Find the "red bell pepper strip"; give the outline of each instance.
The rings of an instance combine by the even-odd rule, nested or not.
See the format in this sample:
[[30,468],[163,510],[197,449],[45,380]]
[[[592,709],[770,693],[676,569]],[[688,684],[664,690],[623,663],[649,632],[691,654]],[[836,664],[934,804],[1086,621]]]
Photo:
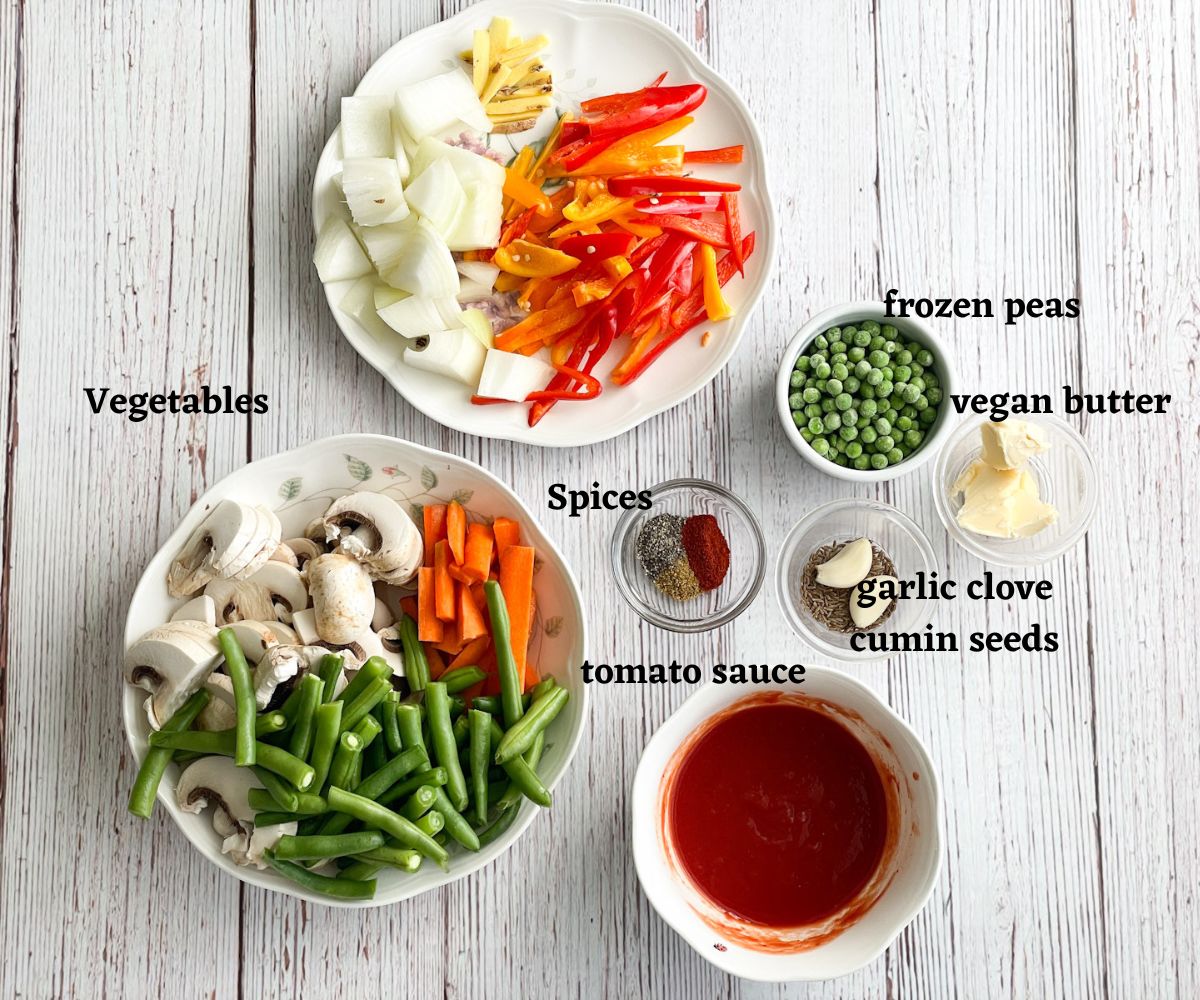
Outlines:
[[602,390],[598,379],[587,373],[564,365],[556,365],[555,369],[560,375],[564,376],[571,382],[579,382],[583,387],[583,391],[579,392],[572,388],[550,389],[532,392],[527,396],[525,401],[530,403],[564,400],[589,400],[597,397]]
[[656,223],[666,229],[680,233],[718,248],[726,248],[730,245],[726,222],[709,222],[690,216],[674,215],[655,216]]
[[624,256],[629,253],[637,239],[630,233],[620,232],[583,234],[564,237],[556,242],[556,249],[583,262],[598,261],[613,257]]
[[[671,316],[671,326],[677,328],[689,329],[706,317],[706,309],[703,296],[703,282],[696,284],[689,296],[674,309]],[[737,265],[732,253],[726,253],[717,264],[718,283],[723,287],[737,271]],[[751,232],[742,239],[742,255],[743,261],[750,258],[755,245],[755,233]]]
[[581,121],[588,127],[588,136],[595,140],[615,137],[619,138],[686,115],[700,106],[707,96],[707,89],[701,84],[687,84],[673,87],[654,87],[643,90],[635,102],[595,117],[587,113]]
[[662,193],[711,192],[738,191],[742,188],[738,183],[717,181],[688,176],[650,175],[635,176],[615,176],[608,180],[607,186],[610,194],[620,197],[643,197]]
[[728,245],[737,264],[739,274],[744,274],[740,217],[737,194],[733,193],[726,193],[721,196],[722,207],[725,214],[728,237]]
[[634,208],[637,212],[648,215],[680,214],[686,215],[718,210],[720,206],[720,195],[716,194],[706,195],[673,195],[665,197],[652,196],[635,202]]
[[629,263],[636,268],[641,262],[647,259],[659,249],[669,238],[669,234],[663,233],[658,236],[645,240],[635,248],[628,258]]
[[647,263],[646,268],[649,272],[649,276],[637,299],[636,311],[640,314],[647,303],[657,303],[658,296],[666,289],[668,283],[682,266],[691,267],[691,256],[696,241],[671,233],[668,240],[653,256]]
[[613,111],[635,102],[644,94],[646,90],[659,87],[668,75],[665,71],[646,87],[634,92],[619,93],[587,99],[581,103],[581,109],[585,114],[589,114]]
[[[575,369],[582,361],[588,348],[595,339],[589,329],[578,337],[564,367]],[[555,404],[556,400],[552,399],[547,399],[534,402],[530,407],[528,418],[528,425],[533,428]],[[565,389],[570,383],[569,377],[559,372],[549,381],[546,391]]]
[[497,247],[505,247],[514,240],[523,237],[536,213],[536,207],[530,207],[524,211],[503,228],[499,242]]
[[685,163],[724,163],[733,164],[742,162],[744,154],[744,145],[734,145],[715,149],[686,151],[684,157]]
[[551,157],[551,162],[561,164],[564,169],[569,172],[575,171],[617,142],[620,137],[615,136],[607,139],[591,140],[586,137],[569,144],[561,146]]

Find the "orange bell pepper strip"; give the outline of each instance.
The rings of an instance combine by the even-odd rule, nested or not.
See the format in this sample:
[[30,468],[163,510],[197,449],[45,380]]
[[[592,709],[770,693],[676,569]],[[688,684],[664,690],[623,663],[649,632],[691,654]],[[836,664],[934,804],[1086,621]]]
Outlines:
[[603,268],[613,279],[619,279],[632,272],[632,267],[627,257],[618,257],[608,258],[600,263]]
[[623,358],[613,370],[610,377],[613,382],[618,385],[622,384],[628,375],[648,352],[655,337],[661,329],[661,322],[656,315],[649,320],[633,334],[633,341]]
[[466,530],[466,516],[462,505],[455,499],[447,507],[446,522],[447,540],[450,551],[456,564],[462,564],[464,559]]
[[702,272],[703,290],[703,298],[708,319],[715,321],[726,319],[734,314],[734,310],[729,306],[722,293],[720,280],[717,271],[715,249],[707,243],[701,243],[699,247]]
[[500,350],[515,351],[530,344],[540,343],[549,337],[569,329],[584,318],[584,312],[574,305],[574,301],[568,301],[554,307],[549,307],[526,318],[495,337],[494,346]]
[[548,247],[538,245],[524,239],[516,239],[506,246],[497,249],[493,256],[493,261],[503,272],[524,277],[548,277],[560,275],[577,267],[580,263],[579,259]]
[[514,291],[521,287],[525,280],[525,277],[519,275],[502,272],[497,277],[494,288],[498,292],[509,292]]
[[663,228],[653,222],[639,216],[631,215],[617,215],[613,220],[619,227],[640,238],[652,238],[662,234]]
[[446,531],[446,505],[433,504],[424,506],[423,515],[424,566],[434,566],[434,547],[437,541],[445,537]]
[[508,220],[510,213],[515,214],[517,205],[528,208],[528,204],[523,203],[515,197],[515,192],[509,189],[508,175],[513,172],[523,181],[527,176],[526,171],[534,159],[533,149],[527,146],[522,148],[509,166],[505,167],[506,175],[503,190],[502,213],[504,219]]
[[[541,214],[550,214],[553,210],[550,201],[537,184],[527,179],[524,173],[525,164],[520,164],[520,157],[516,163],[506,169],[503,190],[504,195],[525,208],[534,208]],[[523,153],[531,147],[524,147]],[[532,152],[528,158],[532,159]]]
[[444,623],[436,616],[435,571],[434,567],[424,567],[418,570],[418,637],[420,641],[433,643],[442,641],[444,634]]
[[598,301],[608,296],[615,284],[615,279],[606,277],[594,279],[590,281],[580,281],[572,283],[571,290],[575,304],[581,307],[589,303]]

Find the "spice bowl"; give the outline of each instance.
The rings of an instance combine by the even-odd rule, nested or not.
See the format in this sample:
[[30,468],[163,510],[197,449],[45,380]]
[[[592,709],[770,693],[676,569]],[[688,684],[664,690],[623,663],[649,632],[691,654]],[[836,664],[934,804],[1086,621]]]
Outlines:
[[947,532],[963,548],[988,563],[1015,568],[1036,566],[1054,559],[1074,546],[1088,530],[1098,510],[1100,488],[1095,462],[1088,444],[1078,432],[1062,419],[1049,415],[1037,415],[1028,420],[1049,432],[1050,449],[1028,460],[1028,469],[1036,481],[1040,498],[1058,509],[1058,518],[1053,524],[1028,537],[1010,539],[991,537],[964,529],[956,520],[962,499],[952,489],[965,470],[981,453],[980,428],[988,421],[987,417],[965,420],[949,435],[933,467],[933,491],[936,510]]
[[[851,639],[861,631],[842,632],[828,627],[816,618],[805,602],[805,570],[813,554],[824,546],[865,537],[890,557],[899,580],[913,579],[918,572],[931,573],[938,568],[928,537],[910,517],[891,505],[870,499],[848,498],[828,503],[814,509],[794,526],[784,540],[777,566],[778,599],[785,616],[793,628],[813,649],[839,662],[860,662],[887,657],[888,653],[853,649]],[[929,621],[926,599],[908,598],[895,601],[895,606],[877,628],[892,632],[922,632]]]
[[[644,620],[663,629],[683,633],[699,633],[723,626],[738,617],[753,602],[761,587],[765,573],[765,542],[757,518],[741,499],[722,486],[701,480],[686,478],[664,482],[650,489],[650,507],[629,509],[620,518],[613,533],[610,552],[613,572],[622,597]],[[728,545],[728,569],[720,585],[685,600],[675,599],[662,590],[644,568],[638,550],[638,539],[647,523],[664,513],[685,519],[697,515],[712,515]]]

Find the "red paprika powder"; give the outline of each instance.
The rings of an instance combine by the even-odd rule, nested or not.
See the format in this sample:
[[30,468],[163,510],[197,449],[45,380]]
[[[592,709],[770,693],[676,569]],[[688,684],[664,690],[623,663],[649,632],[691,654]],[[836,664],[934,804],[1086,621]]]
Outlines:
[[728,543],[715,517],[709,514],[693,515],[685,520],[682,527],[682,542],[687,559],[702,591],[711,591],[721,585],[728,571],[730,563],[730,551]]

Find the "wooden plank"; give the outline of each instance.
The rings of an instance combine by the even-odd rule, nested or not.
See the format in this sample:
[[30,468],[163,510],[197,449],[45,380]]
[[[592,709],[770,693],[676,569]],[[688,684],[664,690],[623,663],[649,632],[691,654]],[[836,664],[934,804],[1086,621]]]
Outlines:
[[237,953],[238,887],[201,859],[163,814],[144,824],[124,813],[133,767],[117,713],[125,605],[142,567],[197,494],[241,459],[246,421],[237,415],[192,420],[157,416],[138,423],[88,410],[80,387],[110,385],[116,391],[195,389],[199,382],[242,384],[245,376],[247,131],[243,127],[249,80],[243,8],[223,4],[96,6],[64,3],[22,6],[19,112],[16,334],[22,356],[15,412],[22,428],[12,480],[11,668],[6,671],[5,791],[0,869],[0,995],[230,995],[236,987],[236,962],[213,959]]
[[1111,996],[1192,997],[1200,990],[1196,943],[1200,934],[1196,886],[1200,884],[1200,804],[1196,782],[1200,700],[1193,677],[1191,611],[1196,607],[1200,580],[1190,558],[1160,560],[1159,552],[1195,553],[1199,541],[1194,514],[1200,470],[1196,446],[1197,303],[1200,299],[1200,262],[1194,236],[1200,229],[1200,181],[1193,139],[1200,122],[1197,68],[1200,13],[1193,4],[1171,8],[1105,3],[1075,9],[1079,276],[1087,339],[1081,345],[1079,382],[1090,392],[1125,390],[1174,393],[1174,402],[1163,416],[1089,416],[1081,422],[1091,440],[1112,442],[1103,451],[1105,490],[1096,527],[1089,536],[1091,634],[1100,836],[1104,877],[1105,984]]

